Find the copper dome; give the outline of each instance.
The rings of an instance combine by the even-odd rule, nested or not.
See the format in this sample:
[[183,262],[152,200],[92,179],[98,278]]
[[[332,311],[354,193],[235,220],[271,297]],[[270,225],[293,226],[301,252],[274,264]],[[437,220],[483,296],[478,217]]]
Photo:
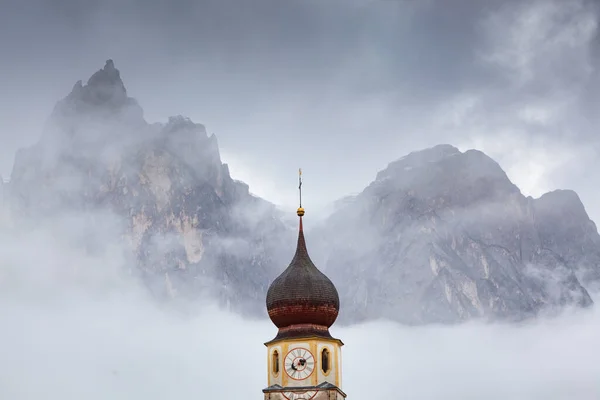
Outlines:
[[276,339],[285,337],[298,336],[309,336],[313,335],[331,337],[328,329],[336,320],[339,310],[339,297],[336,288],[326,275],[319,271],[308,255],[302,227],[302,218],[300,215],[300,226],[296,252],[289,266],[273,281],[268,289],[266,303],[269,316],[274,324],[280,329]]

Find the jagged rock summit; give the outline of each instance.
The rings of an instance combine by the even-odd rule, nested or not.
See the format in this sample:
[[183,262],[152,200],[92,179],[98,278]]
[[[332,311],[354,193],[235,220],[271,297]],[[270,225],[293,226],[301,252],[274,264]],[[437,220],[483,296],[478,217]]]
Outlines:
[[587,307],[592,301],[585,287],[598,281],[600,268],[600,237],[574,192],[550,193],[537,200],[523,196],[497,163],[480,151],[472,150],[461,152],[451,145],[440,145],[429,149],[412,153],[388,165],[366,189],[333,214],[316,233],[319,253],[325,264],[325,270],[339,288],[343,306],[357,318],[389,318],[412,324],[436,322],[454,322],[478,317],[520,319],[567,305]]
[[124,104],[128,101],[127,92],[119,72],[115,67],[113,61],[109,59],[103,68],[94,73],[88,80],[86,86],[82,86],[81,80],[76,83],[68,98],[82,101],[91,105],[108,105],[119,106]]
[[143,111],[135,99],[128,97],[126,88],[121,78],[120,71],[116,69],[113,61],[109,59],[103,68],[94,73],[88,80],[86,85],[83,85],[81,80],[77,81],[68,95],[61,101],[57,103],[53,113],[53,118],[71,118],[88,114],[96,114],[99,118],[119,117],[128,119],[132,122],[140,123],[143,119]]

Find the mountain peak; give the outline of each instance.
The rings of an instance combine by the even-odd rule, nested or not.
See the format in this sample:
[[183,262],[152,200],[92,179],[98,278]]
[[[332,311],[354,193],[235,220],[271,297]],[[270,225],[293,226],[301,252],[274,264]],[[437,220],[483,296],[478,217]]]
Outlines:
[[87,85],[92,86],[111,85],[120,86],[126,93],[123,83],[121,79],[119,70],[115,68],[113,60],[109,59],[106,62],[104,67],[92,75],[88,80]]
[[[478,150],[470,150],[462,152],[452,145],[442,144],[426,149],[412,152],[401,158],[391,163],[383,170],[378,173],[375,182],[379,183],[388,182],[393,182],[394,186],[406,187],[425,186],[432,190],[440,189],[447,186],[453,187],[470,186],[475,182],[488,181],[494,181],[501,185],[509,192],[519,191],[510,181],[498,163],[484,153]],[[436,180],[441,180],[435,186],[430,183]]]
[[143,118],[143,112],[137,103],[135,99],[128,97],[126,89],[120,75],[120,71],[116,68],[113,59],[108,59],[105,63],[104,67],[98,70],[88,79],[86,85],[79,79],[75,84],[69,94],[62,100],[57,105],[54,112],[54,116],[69,117],[82,114],[99,113],[104,117],[108,114],[122,115],[124,114],[133,121],[140,122]]
[[557,189],[544,194],[540,197],[534,200],[534,203],[538,212],[543,212],[546,214],[567,214],[571,220],[584,221],[588,221],[589,217],[581,200],[577,193],[572,190]]
[[410,152],[411,153],[401,158],[422,157],[426,157],[431,158],[438,159],[457,154],[461,153],[459,149],[452,145],[448,144],[439,144],[432,147]]
[[107,59],[109,60],[106,60],[104,69],[106,70],[113,69],[111,70],[116,70],[114,66],[114,63],[112,59]]
[[453,156],[458,154],[462,154],[457,148],[448,144],[441,144],[436,146],[418,151],[414,151],[388,164],[386,168],[378,173],[376,179],[378,181],[388,178],[400,175],[407,171],[422,167],[428,164],[439,162],[445,158]]
[[109,59],[106,62],[104,67],[93,74],[87,81],[87,85],[82,87],[83,90],[78,91],[81,100],[98,105],[107,103],[122,104],[127,101],[127,91],[121,78],[119,70],[115,68],[113,60]]

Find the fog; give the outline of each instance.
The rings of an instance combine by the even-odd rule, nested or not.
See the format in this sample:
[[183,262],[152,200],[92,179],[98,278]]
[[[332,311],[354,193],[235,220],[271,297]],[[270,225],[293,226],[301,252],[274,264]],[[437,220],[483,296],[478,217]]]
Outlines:
[[[14,400],[37,399],[154,399],[179,398],[260,399],[266,383],[266,360],[264,343],[275,335],[277,329],[267,320],[248,319],[218,308],[209,302],[183,305],[156,303],[127,271],[128,262],[125,249],[111,243],[102,249],[86,250],[74,243],[89,230],[76,218],[46,223],[33,231],[3,228],[1,232],[0,263],[0,398]],[[332,327],[333,335],[343,340],[343,388],[351,399],[400,398],[423,399],[592,399],[600,396],[600,365],[597,361],[600,350],[600,313],[593,311],[566,311],[561,317],[527,322],[521,325],[484,324],[476,322],[450,327],[432,326],[411,328],[384,321],[346,327]]]

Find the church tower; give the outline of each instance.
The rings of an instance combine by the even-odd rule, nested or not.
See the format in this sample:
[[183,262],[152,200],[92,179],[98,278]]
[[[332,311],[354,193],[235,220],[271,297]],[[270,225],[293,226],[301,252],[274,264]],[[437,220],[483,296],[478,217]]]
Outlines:
[[266,343],[267,351],[268,387],[263,390],[265,400],[343,400],[347,396],[341,389],[342,372],[341,367],[341,353],[342,341],[331,336],[329,329],[336,320],[339,310],[339,297],[334,285],[314,264],[309,257],[304,236],[302,218],[305,214],[301,199],[301,169],[299,182],[300,198],[300,208],[296,211],[299,218],[299,232],[296,252],[289,266],[273,281],[268,289],[266,303],[269,316],[278,329],[276,337]]

